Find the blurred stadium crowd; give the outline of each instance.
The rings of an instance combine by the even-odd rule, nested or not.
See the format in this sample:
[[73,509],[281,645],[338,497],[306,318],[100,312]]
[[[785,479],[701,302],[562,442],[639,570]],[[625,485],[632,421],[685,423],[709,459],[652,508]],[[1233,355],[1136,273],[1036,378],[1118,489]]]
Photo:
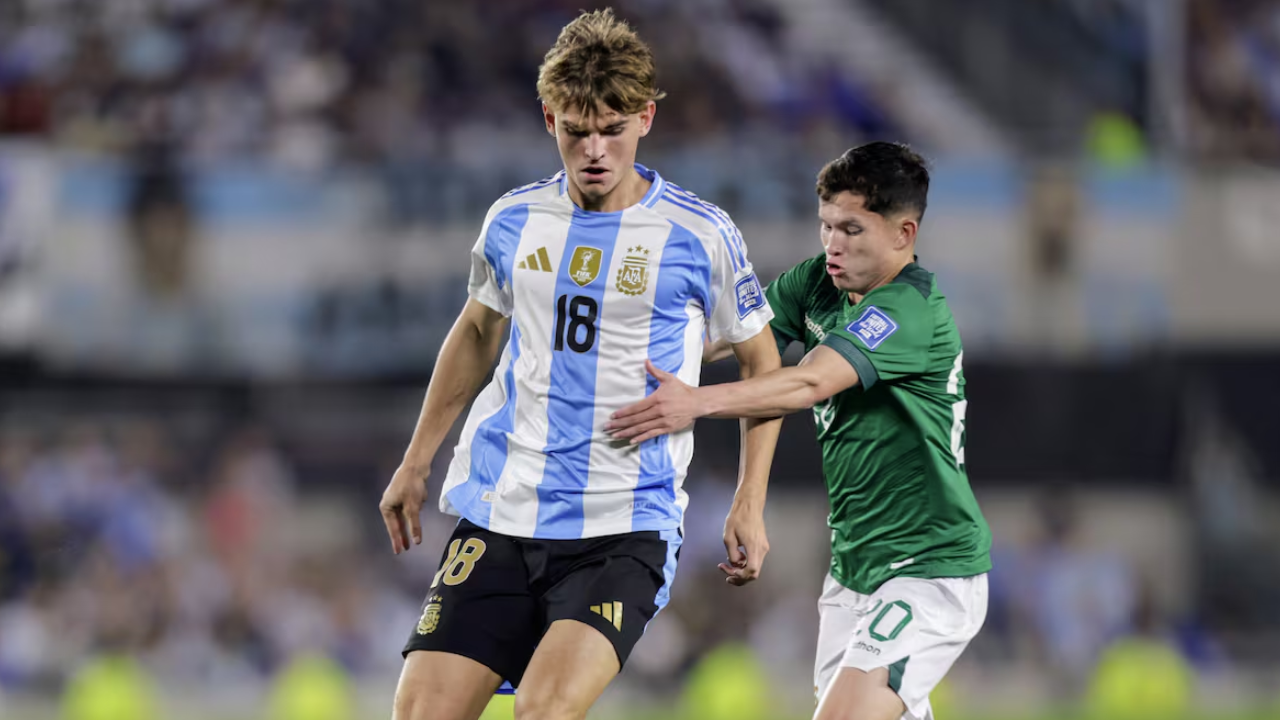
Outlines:
[[1193,143],[1207,155],[1218,159],[1251,158],[1274,165],[1280,162],[1280,4],[1264,0],[1191,0],[1188,20],[1188,85],[1192,103],[1191,131]]
[[[0,3],[0,718],[12,716],[5,697],[56,698],[94,656],[130,656],[172,697],[194,688],[225,701],[256,697],[297,659],[318,652],[386,710],[406,639],[453,523],[427,504],[423,547],[392,557],[375,505],[404,447],[438,337],[464,296],[465,268],[441,269],[469,247],[483,210],[500,193],[554,171],[559,161],[537,118],[536,68],[550,41],[583,0],[11,0]],[[984,101],[993,134],[1015,136],[1043,87],[1004,78],[1085,74],[1088,44],[1071,45],[1064,17],[1145,76],[1119,106],[1100,100],[1079,111],[1108,121],[1049,135],[1069,137],[1042,168],[1015,141],[1011,157],[978,156],[938,169],[930,212],[950,241],[928,248],[966,337],[966,375],[985,396],[974,401],[971,471],[997,540],[988,624],[951,678],[974,706],[1010,695],[1023,718],[1108,697],[1143,698],[1140,711],[1176,714],[1195,684],[1211,698],[1275,699],[1280,667],[1275,511],[1261,487],[1278,476],[1268,423],[1278,387],[1265,331],[1269,293],[1241,329],[1186,317],[1212,294],[1220,308],[1247,302],[1229,290],[1269,288],[1244,272],[1280,265],[1272,230],[1256,216],[1280,182],[1233,178],[1232,196],[1212,173],[1170,192],[1197,163],[1280,166],[1280,3],[1275,0],[1045,0],[974,0],[974,8],[904,0],[632,0],[614,3],[654,47],[665,98],[641,159],[763,231],[748,235],[763,279],[812,250],[813,174],[825,160],[868,138],[908,139],[945,165],[949,158],[911,130],[939,107],[883,79],[914,74],[929,42],[885,44],[880,71],[833,53],[811,53],[793,7],[879,8],[903,26],[875,25],[872,35],[911,37],[908,22],[929,22],[963,54],[983,55],[1002,29],[1023,31],[1050,54],[978,80],[1010,96],[1007,105],[934,56],[958,94]],[[715,569],[736,466],[736,435],[700,426],[681,570],[672,601],[639,645],[613,696],[638,703],[719,688],[738,696],[734,720],[778,720],[762,699],[807,713],[818,594],[828,552],[815,450],[784,433],[769,512],[773,554],[760,584],[744,592],[727,587]],[[284,392],[271,413],[200,411],[202,396]],[[19,285],[59,327],[4,337]],[[218,355],[213,315],[269,363],[238,365]],[[1214,380],[1188,390],[1181,341],[1216,363]],[[1195,459],[1176,415],[1185,405],[1215,432]],[[16,185],[33,187],[46,224],[20,222]],[[1187,397],[1230,386],[1221,413],[1241,434]],[[702,674],[717,649],[745,646],[755,652]],[[1223,344],[1259,350],[1255,366],[1214,355]],[[1236,260],[1208,278],[1193,247]],[[1104,183],[1070,162],[1084,152],[1107,171]],[[334,395],[289,386],[340,378]],[[1150,38],[1156,16],[1175,42]],[[83,410],[82,381],[101,411]],[[1257,470],[1248,447],[1269,451]],[[803,416],[787,425],[812,435]]]
[[[368,3],[345,0],[116,0],[23,0],[0,9],[0,135],[40,138],[66,148],[163,158],[189,168],[205,163],[263,158],[303,172],[369,165],[384,168],[403,220],[475,212],[505,190],[546,174],[552,151],[539,124],[534,82],[549,37],[575,14],[582,3],[560,0],[441,3],[402,0]],[[792,194],[774,169],[802,156],[807,167],[866,135],[893,135],[890,117],[847,71],[795,62],[785,53],[783,20],[767,2],[710,0],[688,3],[657,0],[628,5],[628,17],[655,48],[661,87],[670,94],[646,156],[668,157],[663,171],[710,185],[750,176],[758,187],[730,187],[768,210]],[[731,150],[739,165],[718,170],[715,161]],[[465,190],[442,189],[445,180],[461,183]]]
[[[0,435],[0,697],[6,690],[58,695],[89,658],[122,655],[137,659],[160,687],[256,696],[297,656],[317,653],[335,660],[351,680],[384,684],[399,673],[399,647],[416,621],[421,594],[430,581],[453,522],[430,507],[424,513],[424,545],[397,559],[391,555],[374,507],[393,446],[339,451],[347,468],[344,487],[309,478],[307,458],[296,458],[263,424],[229,425],[222,431],[180,432],[177,425],[125,413],[69,420],[56,427],[7,424]],[[1228,662],[1212,634],[1191,615],[1173,616],[1130,556],[1080,545],[1075,503],[1069,492],[1050,491],[1036,508],[1040,531],[1021,538],[997,537],[990,616],[964,665],[972,669],[1014,667],[1050,678],[1046,697],[1065,704],[1089,693],[1099,659],[1119,638],[1160,638],[1176,648],[1185,672],[1217,672]],[[679,694],[697,662],[717,648],[741,643],[754,648],[781,696],[806,688],[826,539],[819,520],[826,510],[816,483],[788,477],[781,469],[770,528],[776,552],[758,589],[730,589],[713,567],[724,556],[719,531],[732,494],[734,460],[729,449],[703,445],[701,469],[690,476],[686,540],[672,604],[642,643],[620,684],[634,692]]]

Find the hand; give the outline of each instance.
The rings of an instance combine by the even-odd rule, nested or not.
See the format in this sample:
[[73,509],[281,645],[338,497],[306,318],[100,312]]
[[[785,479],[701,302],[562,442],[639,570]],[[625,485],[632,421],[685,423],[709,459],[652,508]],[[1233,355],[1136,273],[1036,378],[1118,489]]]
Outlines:
[[743,586],[759,577],[763,561],[769,550],[762,510],[753,509],[735,502],[725,522],[724,543],[728,556],[728,562],[719,564],[719,568],[726,574],[728,583],[737,586]]
[[382,497],[379,508],[392,544],[393,552],[398,554],[409,549],[411,536],[413,544],[420,544],[422,537],[420,515],[426,494],[426,480],[430,471],[401,464],[395,472]]
[[644,399],[613,414],[610,421],[605,426],[605,431],[617,439],[630,439],[630,443],[634,445],[659,436],[679,431],[689,427],[698,416],[695,389],[685,384],[674,375],[656,368],[650,360],[646,360],[645,366],[648,373],[660,381],[660,386]]

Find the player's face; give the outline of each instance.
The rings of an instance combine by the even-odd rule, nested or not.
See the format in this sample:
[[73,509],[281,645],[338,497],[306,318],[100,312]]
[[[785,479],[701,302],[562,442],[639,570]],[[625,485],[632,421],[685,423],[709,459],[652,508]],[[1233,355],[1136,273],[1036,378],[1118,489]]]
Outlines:
[[576,111],[555,112],[544,104],[543,108],[547,129],[556,139],[568,178],[580,195],[586,208],[598,207],[626,180],[634,175],[633,171],[639,139],[648,134],[656,109],[656,104],[650,101],[641,113],[622,114],[601,103],[597,107],[595,112],[586,114]]
[[826,253],[827,271],[836,287],[847,292],[864,294],[870,289],[891,279],[890,274],[900,270],[903,253],[910,253],[910,243],[914,240],[917,221],[906,217],[888,217],[866,210],[863,196],[844,191],[820,203],[821,239]]

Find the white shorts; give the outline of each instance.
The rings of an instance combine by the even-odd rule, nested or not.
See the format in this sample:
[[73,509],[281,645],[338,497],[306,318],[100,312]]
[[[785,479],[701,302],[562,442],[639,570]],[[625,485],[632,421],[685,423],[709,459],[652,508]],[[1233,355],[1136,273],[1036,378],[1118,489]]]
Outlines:
[[969,577],[932,579],[894,578],[884,583],[872,595],[864,595],[844,587],[828,574],[819,604],[820,628],[814,678],[816,695],[820,700],[842,666],[868,671],[888,667],[891,687],[899,695],[907,709],[904,718],[932,720],[929,696],[983,625],[988,603],[987,574]]

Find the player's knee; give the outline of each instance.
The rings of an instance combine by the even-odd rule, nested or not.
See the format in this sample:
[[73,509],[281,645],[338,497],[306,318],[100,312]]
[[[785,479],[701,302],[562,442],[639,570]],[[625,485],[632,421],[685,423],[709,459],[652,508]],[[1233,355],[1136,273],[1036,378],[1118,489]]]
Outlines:
[[552,693],[540,693],[533,690],[526,691],[523,689],[516,694],[515,711],[515,720],[583,720],[586,716],[586,708],[576,708],[565,698]]
[[470,720],[468,712],[469,708],[467,703],[457,698],[452,698],[446,693],[433,693],[429,688],[401,686],[395,694],[393,720]]

